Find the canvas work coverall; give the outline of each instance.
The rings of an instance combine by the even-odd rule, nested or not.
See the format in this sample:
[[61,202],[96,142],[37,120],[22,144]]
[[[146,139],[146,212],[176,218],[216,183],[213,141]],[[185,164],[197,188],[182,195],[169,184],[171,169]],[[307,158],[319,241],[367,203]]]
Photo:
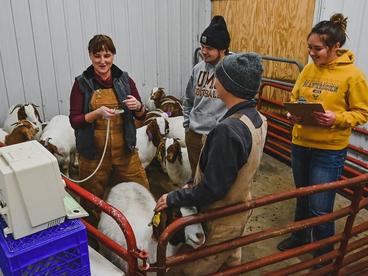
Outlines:
[[[248,202],[251,198],[251,184],[256,171],[260,163],[266,137],[267,125],[265,117],[261,115],[263,122],[262,126],[256,129],[250,119],[245,115],[234,113],[232,117],[236,117],[247,126],[251,133],[252,137],[252,146],[248,160],[240,169],[237,177],[228,194],[221,200],[215,202],[207,207],[203,211],[226,206],[242,202]],[[241,248],[226,251],[219,254],[203,258],[190,263],[174,267],[168,271],[169,275],[205,275],[217,271],[223,266],[231,266],[240,264],[241,260]],[[250,215],[248,211],[209,221],[204,225],[206,236],[205,246],[216,244],[231,239],[242,236],[247,222]],[[204,174],[198,165],[196,175],[194,181],[194,185],[199,184]]]
[[[139,183],[149,188],[148,180],[144,169],[139,159],[138,153],[135,149],[133,152],[126,152],[124,145],[123,128],[122,126],[124,122],[122,116],[118,115],[110,120],[110,124],[109,139],[105,155],[100,167],[96,173],[92,178],[81,184],[81,186],[100,198],[104,199],[110,189],[108,183],[115,185],[122,182],[128,182],[130,181]],[[81,179],[89,176],[96,168],[101,159],[106,140],[107,120],[99,117],[95,122],[94,136],[97,155],[97,159],[92,160],[79,155],[80,170],[79,173]],[[110,108],[117,108],[119,105],[117,98],[112,87],[105,89],[99,89],[94,91],[90,102],[91,110],[95,110],[102,106],[106,106]],[[91,204],[82,199],[81,204],[90,214],[89,221],[96,226],[99,218],[100,211]]]

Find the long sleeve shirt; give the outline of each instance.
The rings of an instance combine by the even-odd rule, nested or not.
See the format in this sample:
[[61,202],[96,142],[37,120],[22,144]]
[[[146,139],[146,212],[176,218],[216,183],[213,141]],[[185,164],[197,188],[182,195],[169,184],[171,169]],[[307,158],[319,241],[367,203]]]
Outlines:
[[[74,129],[83,127],[86,122],[85,119],[85,115],[83,112],[83,106],[84,96],[80,89],[77,81],[75,81],[73,85],[70,97],[70,116],[69,114],[71,124]],[[131,91],[131,95],[141,102],[141,99],[137,89],[134,81],[129,77],[129,84]],[[109,80],[104,81],[95,74],[95,81],[104,88],[112,88],[112,78],[108,79]]]
[[225,197],[229,191],[237,176],[239,169],[247,162],[252,146],[252,137],[249,130],[240,120],[228,117],[237,112],[247,115],[257,129],[263,124],[261,118],[256,110],[254,101],[249,101],[240,103],[232,107],[225,115],[218,125],[208,134],[199,163],[201,169],[204,175],[202,181],[192,188],[186,188],[173,191],[168,194],[167,202],[169,207],[193,206],[200,207],[208,205]]
[[186,88],[183,104],[184,118],[183,127],[187,130],[189,129],[198,134],[207,134],[215,127],[219,120],[223,117],[227,110],[225,104],[218,98],[216,88],[214,87],[215,75],[215,65],[202,61],[194,66]]

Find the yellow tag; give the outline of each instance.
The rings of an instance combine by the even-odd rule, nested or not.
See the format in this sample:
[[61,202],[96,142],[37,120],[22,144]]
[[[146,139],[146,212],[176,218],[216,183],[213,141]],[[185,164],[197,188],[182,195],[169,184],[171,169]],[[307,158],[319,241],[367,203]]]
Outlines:
[[161,213],[159,212],[155,214],[152,219],[152,223],[155,227],[159,227],[158,226],[160,223],[160,219]]

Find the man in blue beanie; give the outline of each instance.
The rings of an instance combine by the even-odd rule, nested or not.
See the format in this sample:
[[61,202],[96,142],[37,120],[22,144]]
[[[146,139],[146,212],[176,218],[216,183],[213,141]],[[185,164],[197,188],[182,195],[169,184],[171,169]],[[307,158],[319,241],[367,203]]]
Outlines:
[[191,76],[188,82],[183,103],[184,115],[184,120],[183,125],[186,131],[185,140],[187,146],[190,164],[192,171],[192,176],[194,176],[200,154],[203,144],[202,137],[206,135],[214,128],[218,121],[226,113],[226,108],[222,101],[218,98],[216,90],[214,86],[214,76],[216,64],[225,56],[228,51],[230,40],[230,36],[224,18],[218,15],[213,17],[210,24],[203,32],[200,38],[202,56],[203,60],[194,66]]
[[[264,117],[256,109],[256,102],[254,98],[259,89],[263,70],[260,56],[254,53],[242,53],[227,56],[217,64],[215,71],[216,73],[215,84],[218,96],[224,103],[228,110],[220,121],[208,135],[201,154],[197,171],[192,185],[187,185],[181,189],[163,195],[157,202],[155,211],[160,211],[166,208],[188,206],[196,206],[201,212],[242,202],[247,202],[251,197],[251,182],[260,163],[266,136],[267,124]],[[169,271],[169,275],[198,275],[209,274],[217,271],[224,266],[240,264],[241,258],[241,252],[239,248],[201,259],[185,265],[174,267]],[[206,245],[213,245],[242,235],[249,216],[248,212],[233,215],[206,222],[205,228],[206,236]]]

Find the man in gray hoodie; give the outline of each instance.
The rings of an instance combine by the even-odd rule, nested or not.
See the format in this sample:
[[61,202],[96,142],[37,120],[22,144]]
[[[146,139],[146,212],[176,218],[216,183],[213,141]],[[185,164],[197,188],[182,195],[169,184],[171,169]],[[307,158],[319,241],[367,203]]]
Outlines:
[[202,137],[210,132],[216,125],[218,121],[226,112],[226,108],[224,104],[218,97],[216,89],[214,86],[215,75],[215,65],[228,53],[228,49],[230,42],[230,36],[223,16],[214,16],[209,26],[205,29],[200,38],[201,46],[201,52],[203,56],[203,60],[194,66],[192,73],[187,85],[183,106],[184,108],[184,121],[183,125],[186,131],[185,141],[188,149],[188,152],[193,178],[195,173],[203,143]]

